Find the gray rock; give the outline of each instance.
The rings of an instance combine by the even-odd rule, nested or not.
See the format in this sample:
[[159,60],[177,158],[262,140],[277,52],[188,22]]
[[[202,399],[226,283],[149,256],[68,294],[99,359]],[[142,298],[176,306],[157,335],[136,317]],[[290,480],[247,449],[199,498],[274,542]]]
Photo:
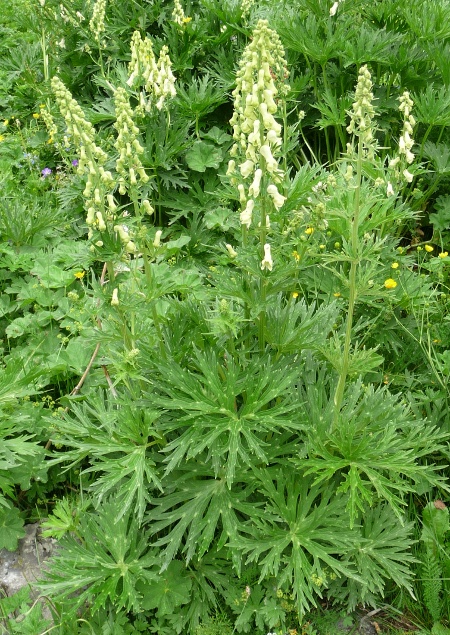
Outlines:
[[[34,582],[42,577],[47,561],[53,554],[57,547],[57,541],[52,538],[42,538],[39,522],[25,526],[26,536],[19,541],[19,545],[17,551],[11,552],[4,549],[0,549],[0,594],[3,596],[12,596],[25,586],[32,588]],[[44,608],[44,612],[48,618],[49,612]],[[38,593],[34,592],[32,597],[37,597]]]

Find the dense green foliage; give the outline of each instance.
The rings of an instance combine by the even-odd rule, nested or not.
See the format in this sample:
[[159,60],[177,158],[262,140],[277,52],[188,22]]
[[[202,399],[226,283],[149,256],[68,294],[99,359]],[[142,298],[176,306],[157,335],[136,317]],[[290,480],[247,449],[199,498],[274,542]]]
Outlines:
[[[43,519],[43,534],[59,539],[60,548],[39,588],[48,599],[57,634],[157,634],[314,633],[307,617],[315,607],[336,606],[347,613],[386,602],[405,612],[415,604],[416,617],[435,634],[448,632],[448,495],[450,271],[450,16],[448,0],[358,0],[222,1],[15,0],[0,9],[0,180],[3,196],[0,205],[0,547],[14,550],[28,520]],[[4,627],[14,633],[42,634],[50,626],[25,593],[0,602]],[[27,617],[17,623],[10,615],[19,608]]]

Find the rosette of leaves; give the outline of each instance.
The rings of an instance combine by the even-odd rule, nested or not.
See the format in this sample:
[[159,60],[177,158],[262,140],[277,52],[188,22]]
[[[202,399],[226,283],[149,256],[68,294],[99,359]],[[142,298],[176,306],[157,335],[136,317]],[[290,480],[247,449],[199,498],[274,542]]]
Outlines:
[[142,609],[143,593],[138,590],[139,583],[148,583],[158,579],[156,568],[157,559],[154,551],[149,551],[148,534],[140,528],[136,518],[129,512],[123,513],[121,503],[116,501],[103,504],[101,510],[94,514],[87,514],[81,519],[78,533],[82,538],[67,535],[62,538],[57,556],[51,561],[50,568],[44,579],[37,584],[43,592],[51,594],[54,601],[62,601],[68,616],[75,615],[77,610],[88,604],[92,613],[96,613],[99,609],[112,606],[118,611],[122,609],[138,611]]

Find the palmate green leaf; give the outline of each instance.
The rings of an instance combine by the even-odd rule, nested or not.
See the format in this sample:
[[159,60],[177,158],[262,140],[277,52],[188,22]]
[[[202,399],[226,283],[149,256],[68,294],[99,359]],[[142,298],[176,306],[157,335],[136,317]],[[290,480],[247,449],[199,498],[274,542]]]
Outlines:
[[25,521],[21,517],[18,509],[14,508],[5,507],[1,506],[0,509],[0,549],[5,548],[10,551],[17,550],[18,540],[24,537],[26,532],[23,527]]
[[341,21],[337,21],[332,27],[331,22],[318,19],[316,16],[310,13],[306,18],[300,18],[298,14],[286,15],[283,11],[283,19],[277,20],[275,27],[277,32],[280,36],[283,43],[286,48],[303,53],[307,57],[323,65],[330,59],[334,57],[341,41],[346,41],[342,31],[348,27]]
[[150,384],[161,394],[152,395],[150,402],[164,409],[166,419],[161,423],[166,431],[176,430],[178,435],[165,446],[167,473],[175,468],[185,459],[189,460],[206,451],[206,462],[211,463],[216,477],[224,471],[228,486],[233,483],[237,466],[251,464],[255,459],[264,463],[268,462],[265,437],[268,433],[287,430],[302,430],[302,425],[299,420],[301,404],[292,397],[292,389],[298,378],[299,369],[289,358],[274,362],[267,356],[257,356],[252,360],[235,360],[230,356],[225,358],[214,351],[200,351],[196,350],[191,369],[184,368],[171,360],[155,363],[155,372]]
[[90,505],[90,500],[83,499],[76,501],[64,497],[57,501],[52,513],[45,521],[41,523],[42,533],[43,537],[54,537],[59,539],[69,532],[76,532],[79,524],[81,515],[86,512]]
[[[143,165],[158,171],[162,168],[165,170],[172,170],[178,166],[180,156],[192,143],[189,137],[189,124],[183,121],[179,118],[170,121],[168,125],[167,114],[162,110],[155,121],[152,117],[149,121],[146,129],[144,138],[145,148],[145,153],[143,157]],[[177,180],[183,173],[178,170],[174,171]],[[170,172],[165,177],[170,180]]]
[[165,569],[183,544],[181,550],[187,562],[196,557],[200,560],[209,550],[213,541],[217,541],[217,549],[223,547],[228,540],[238,541],[240,526],[239,514],[251,514],[255,505],[246,502],[254,487],[248,484],[239,486],[235,483],[233,489],[229,489],[225,478],[211,478],[210,471],[192,463],[185,468],[185,473],[174,482],[175,491],[152,500],[154,507],[149,513],[146,518],[154,535],[170,528],[163,536],[154,542],[154,546],[165,547],[161,552],[162,569]]
[[435,212],[430,214],[429,217],[430,222],[433,224],[434,230],[439,231],[444,231],[450,229],[450,196],[446,195],[440,195],[436,200],[434,204]]
[[22,359],[10,363],[5,367],[0,369],[0,405],[9,403],[19,398],[36,394],[39,392],[37,385],[37,380],[43,370],[35,367],[30,369],[26,367]]
[[346,40],[343,47],[336,53],[343,59],[345,68],[353,64],[358,67],[370,61],[385,64],[394,59],[399,44],[405,39],[402,34],[376,28],[370,27],[366,24],[354,25]]
[[414,103],[414,115],[418,122],[438,126],[445,126],[450,124],[450,88],[444,85],[440,89],[434,88],[433,84],[428,84],[425,90],[412,96]]
[[450,35],[450,17],[448,11],[448,6],[445,0],[411,0],[407,4],[403,5],[401,11],[405,20],[415,37],[422,42],[427,41],[446,40]]
[[[348,580],[350,596],[354,595],[364,602],[369,594],[383,594],[386,581],[392,580],[400,587],[405,588],[413,596],[412,584],[413,572],[411,565],[418,561],[409,553],[414,542],[412,537],[413,523],[404,522],[400,524],[387,505],[380,505],[367,511],[361,518],[361,526],[353,543],[353,547],[348,553],[349,559],[354,562],[358,573],[364,581],[364,586],[353,579]],[[353,593],[353,587],[358,587],[358,593]]]
[[350,108],[352,100],[349,96],[335,97],[330,90],[326,90],[321,94],[322,101],[313,105],[313,107],[318,109],[322,116],[316,123],[316,125],[323,129],[330,126],[345,126],[348,117],[347,112]]
[[[51,624],[50,620],[42,618],[42,604],[35,601],[31,596],[31,589],[25,586],[12,596],[0,597],[0,614],[2,629],[2,634],[15,635],[34,635],[46,633]],[[7,630],[3,630],[6,626]]]
[[435,172],[443,175],[450,173],[450,149],[447,143],[438,143],[438,144],[428,141],[424,144],[423,155],[431,161]]
[[223,158],[223,155],[221,149],[214,145],[203,141],[197,141],[189,150],[186,154],[186,162],[191,169],[200,172],[205,172],[208,167],[218,169]]
[[437,554],[441,550],[445,550],[445,534],[450,530],[449,509],[443,505],[438,505],[434,502],[429,502],[425,507],[422,514],[423,524],[420,540],[424,542],[427,549],[435,549]]
[[357,521],[360,512],[364,513],[380,499],[386,501],[402,523],[403,519],[404,494],[415,490],[415,483],[424,479],[434,486],[448,488],[445,478],[438,475],[434,466],[419,464],[420,457],[444,450],[447,435],[421,421],[415,421],[409,409],[385,388],[375,390],[371,387],[363,388],[361,381],[349,386],[338,422],[334,420],[333,398],[321,411],[319,427],[317,423],[317,409],[314,405],[322,388],[310,385],[300,392],[307,402],[306,408],[310,415],[308,458],[293,459],[294,464],[315,476],[314,483],[318,484],[337,477],[340,483],[338,491],[348,494],[347,508],[349,512],[351,526]]
[[177,95],[175,102],[179,111],[182,115],[194,118],[200,118],[213,111],[221,104],[227,101],[226,91],[217,84],[209,75],[205,75],[203,78],[193,79],[186,89],[180,85],[177,86]]
[[90,403],[72,404],[72,414],[64,414],[58,425],[57,443],[64,446],[64,453],[55,455],[52,463],[68,462],[70,468],[88,458],[92,464],[84,469],[84,473],[94,473],[97,477],[91,486],[96,506],[100,505],[105,497],[113,493],[120,506],[118,513],[119,518],[131,508],[137,515],[138,522],[142,520],[147,503],[150,499],[152,491],[156,488],[162,489],[159,472],[156,463],[158,456],[151,448],[160,442],[160,436],[155,426],[159,413],[151,409],[144,410],[130,404],[126,399],[112,403],[106,400],[103,393],[99,393]]
[[[381,355],[377,354],[374,349],[358,348],[358,342],[356,342],[353,348],[350,352],[347,367],[347,371],[349,375],[360,376],[378,367],[383,363],[384,359]],[[344,359],[342,348],[342,338],[335,332],[333,337],[328,339],[325,344],[320,347],[321,353],[331,364],[339,375],[342,371]]]
[[265,333],[266,341],[280,353],[295,353],[305,349],[319,349],[326,341],[339,313],[339,309],[336,302],[316,308],[314,304],[308,306],[304,300],[283,302],[282,296],[279,296],[279,301],[267,310],[267,316]]
[[65,601],[68,615],[72,615],[89,600],[91,604],[90,610],[94,613],[106,605],[109,600],[116,609],[141,610],[142,595],[137,589],[139,581],[151,581],[157,578],[155,567],[157,560],[153,552],[148,552],[148,535],[141,529],[132,515],[122,513],[121,505],[116,502],[104,504],[98,513],[87,514],[81,518],[79,532],[83,541],[68,535],[62,538],[56,557],[51,561],[50,569],[38,586],[45,593],[51,593],[53,598],[58,601]]
[[312,581],[316,576],[326,582],[328,568],[336,575],[342,575],[362,582],[353,566],[349,564],[346,555],[352,544],[353,532],[349,530],[344,498],[336,495],[334,488],[313,485],[311,478],[290,469],[269,468],[262,470],[253,469],[259,484],[258,488],[265,502],[264,511],[256,508],[246,527],[247,536],[240,536],[238,542],[232,542],[231,546],[247,556],[247,563],[254,562],[259,564],[261,581],[272,576],[277,579],[278,588],[287,583],[293,591],[300,616],[316,605],[315,595],[321,591]]
[[141,586],[143,593],[142,605],[145,610],[158,609],[157,613],[158,617],[171,614],[176,612],[176,608],[190,601],[192,582],[182,562],[174,560],[168,566],[158,579],[153,582]]

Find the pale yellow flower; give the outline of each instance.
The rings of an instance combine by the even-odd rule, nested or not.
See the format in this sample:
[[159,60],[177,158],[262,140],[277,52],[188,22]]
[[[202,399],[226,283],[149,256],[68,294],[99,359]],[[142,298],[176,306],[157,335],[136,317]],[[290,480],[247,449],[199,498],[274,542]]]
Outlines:
[[116,306],[119,305],[118,290],[116,287],[113,291],[111,300],[111,304],[112,306]]
[[386,280],[385,279],[384,285],[386,289],[392,289],[396,288],[397,284],[397,282],[391,278],[390,278]]
[[268,269],[266,270],[272,271],[273,267],[273,262],[272,260],[270,244],[266,243],[264,246],[264,257],[261,263],[261,270]]
[[431,245],[427,244],[426,246],[425,244],[425,250],[429,253],[431,253],[434,249],[435,248]]
[[446,252],[441,252],[438,256],[438,257],[443,259],[447,257],[448,256],[448,252],[444,251]]

